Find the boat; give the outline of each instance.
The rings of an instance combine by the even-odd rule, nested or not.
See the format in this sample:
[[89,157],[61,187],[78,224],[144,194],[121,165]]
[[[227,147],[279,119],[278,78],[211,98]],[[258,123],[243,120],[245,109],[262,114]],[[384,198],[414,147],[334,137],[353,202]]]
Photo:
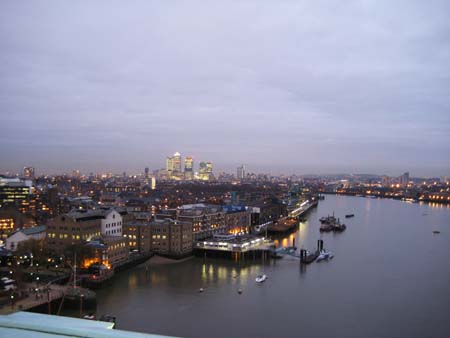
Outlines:
[[335,223],[337,220],[333,212],[333,215],[329,215],[325,217],[322,217],[318,220],[323,224],[328,224]]
[[438,234],[441,232],[438,230],[434,230],[433,232],[434,234]]
[[321,233],[322,232],[329,232],[333,230],[333,228],[331,224],[322,224],[319,229]]
[[[96,294],[94,291],[81,287],[77,285],[77,277],[76,275],[77,271],[77,267],[75,263],[73,267],[73,272],[72,276],[73,280],[73,284],[69,283],[66,290],[65,290],[63,298],[61,302],[64,302],[64,305],[68,307],[81,308],[96,308]],[[76,260],[76,252],[75,254],[74,263]]]
[[94,291],[77,286],[73,287],[67,289],[64,296],[64,304],[67,306],[77,308],[81,306],[84,308],[96,308],[96,294]]
[[262,275],[258,275],[255,279],[256,283],[262,283],[266,281],[268,277],[266,276],[268,275],[263,274]]
[[353,214],[346,214],[345,216],[346,218],[350,218],[356,216]]
[[318,262],[324,260],[332,259],[335,256],[329,251],[325,250],[321,250],[319,256],[318,255],[317,260]]

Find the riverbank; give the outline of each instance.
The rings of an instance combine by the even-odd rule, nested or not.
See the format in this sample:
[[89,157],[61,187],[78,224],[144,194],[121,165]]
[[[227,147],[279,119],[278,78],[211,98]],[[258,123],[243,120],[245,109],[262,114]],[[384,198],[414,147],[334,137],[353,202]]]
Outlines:
[[190,260],[194,258],[194,256],[190,256],[185,258],[179,259],[174,259],[155,255],[140,266],[148,266],[167,265],[181,263]]

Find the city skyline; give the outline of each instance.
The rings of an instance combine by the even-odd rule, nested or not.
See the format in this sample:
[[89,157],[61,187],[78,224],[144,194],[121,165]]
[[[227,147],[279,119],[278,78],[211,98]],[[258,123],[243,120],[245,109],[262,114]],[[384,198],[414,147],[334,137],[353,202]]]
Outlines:
[[164,168],[164,156],[177,150],[213,162],[217,171],[235,172],[237,166],[243,163],[256,172],[299,173],[370,172],[393,175],[408,171],[418,176],[448,175],[450,171],[450,114],[450,89],[448,65],[450,24],[446,15],[450,8],[446,2],[438,1],[431,6],[422,2],[306,3],[291,1],[281,4],[251,1],[243,3],[166,2],[100,3],[72,3],[29,2],[25,5],[10,1],[0,3],[0,47],[2,51],[0,67],[0,111],[3,129],[0,138],[0,171],[19,171],[29,164],[45,172],[70,172],[74,167],[84,171],[140,172],[145,167]]

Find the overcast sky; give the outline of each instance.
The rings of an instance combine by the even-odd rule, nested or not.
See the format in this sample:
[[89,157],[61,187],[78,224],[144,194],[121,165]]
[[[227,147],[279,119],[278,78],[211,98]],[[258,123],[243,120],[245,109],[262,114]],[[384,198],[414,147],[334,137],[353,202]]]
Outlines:
[[35,166],[38,172],[90,171],[141,172],[146,165],[155,170],[165,166],[165,157],[177,151],[194,157],[197,167],[199,160],[211,160],[217,170],[234,171],[241,162],[254,172],[294,173],[367,172],[396,175],[408,170],[415,176],[450,175],[450,2],[444,1],[341,1],[262,0],[216,1],[201,0],[89,1],[2,1],[0,8],[0,171],[17,171],[25,165]]

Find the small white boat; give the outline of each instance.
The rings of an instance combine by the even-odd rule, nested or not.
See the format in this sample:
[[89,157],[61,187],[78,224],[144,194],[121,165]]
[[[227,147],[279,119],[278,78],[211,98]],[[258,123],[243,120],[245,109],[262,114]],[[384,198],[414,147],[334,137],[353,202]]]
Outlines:
[[268,277],[264,274],[262,275],[258,275],[255,280],[257,284],[258,283],[263,283]]
[[331,259],[335,256],[329,251],[325,250],[321,250],[321,251],[318,257],[317,256],[317,261],[327,260],[330,259]]

